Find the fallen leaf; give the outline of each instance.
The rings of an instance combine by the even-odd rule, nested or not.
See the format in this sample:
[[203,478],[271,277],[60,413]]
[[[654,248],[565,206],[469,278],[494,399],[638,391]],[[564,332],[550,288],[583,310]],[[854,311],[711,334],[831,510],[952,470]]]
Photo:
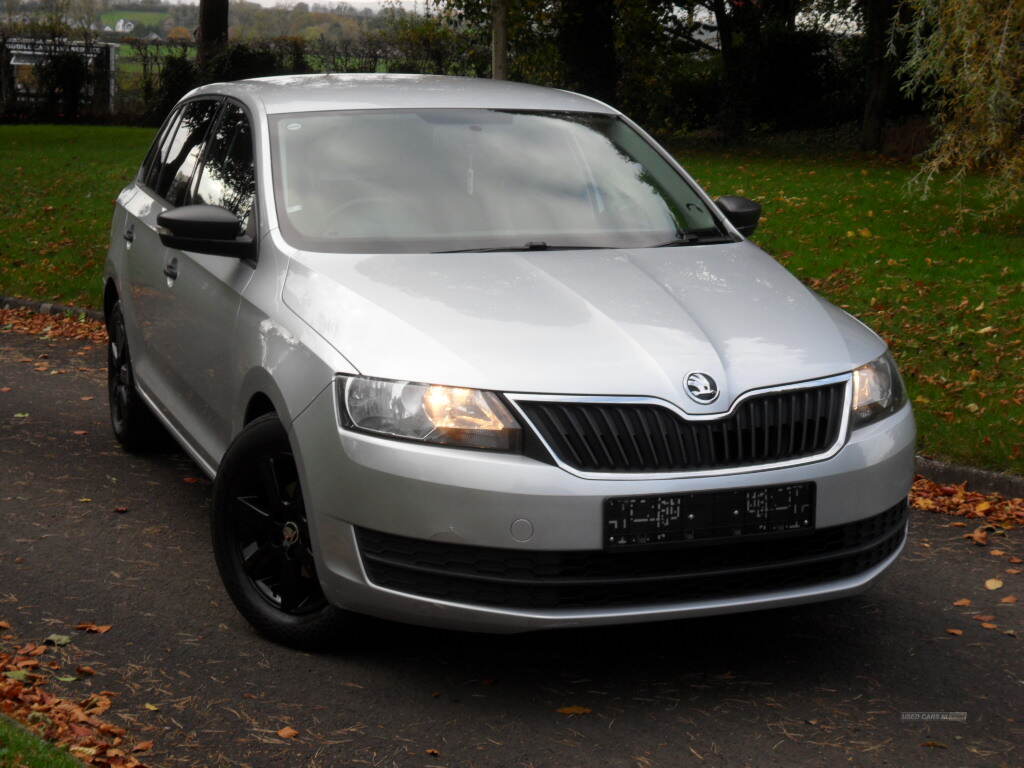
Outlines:
[[966,607],[971,605],[972,603],[971,599],[967,598],[963,598],[953,602],[953,605],[959,607]]
[[988,622],[984,622],[980,625],[986,629],[994,629],[998,628],[998,625],[994,623]]
[[1016,556],[1015,556],[1008,558],[1008,562],[1016,564],[1024,563],[1024,559],[1021,558]]
[[112,510],[116,513],[122,514],[128,512],[128,507],[122,506],[118,506],[120,507],[116,507]]
[[9,671],[2,673],[9,678],[21,682],[29,682],[29,673],[23,670],[15,670],[13,671]]
[[992,549],[994,550],[990,550],[990,555],[998,557],[1004,556],[1006,554],[1005,551],[998,549]]
[[112,629],[112,625],[98,625],[88,622],[82,622],[75,626],[75,629],[83,630],[89,633],[104,634],[108,632]]
[[1000,599],[1000,603],[1008,604],[1012,604],[1016,603],[1018,599],[1016,595],[1008,595]]
[[299,731],[289,726],[286,726],[277,731],[277,735],[282,738],[291,739],[295,738],[299,735]]
[[1008,568],[1004,571],[1008,574],[1013,575],[1017,575],[1021,573],[1023,569],[1015,568]]
[[933,748],[948,749],[947,745],[936,741],[927,741],[920,744],[920,746],[925,747]]
[[76,672],[81,675],[91,676],[96,674],[95,670],[91,666],[84,665],[76,667]]
[[156,705],[149,703],[145,703],[144,708],[150,711],[159,711],[160,707]]
[[434,757],[438,757],[440,754],[439,750],[433,748],[429,748],[425,750],[426,754],[430,755]]
[[995,618],[995,615],[986,614],[984,615],[976,615],[972,616],[973,620],[985,622],[986,621],[990,621]]
[[963,535],[963,538],[972,540],[979,545],[985,545],[988,541],[988,532],[985,527],[978,527],[973,532]]
[[0,392],[4,393],[11,392],[13,388],[6,386],[4,387],[0,387]]
[[976,506],[974,510],[976,514],[982,514],[990,510],[992,506],[990,502],[987,501],[983,501]]
[[588,714],[593,711],[589,708],[577,705],[572,705],[557,709],[556,711],[562,714],[569,715],[577,715]]
[[134,753],[146,752],[152,749],[154,745],[154,741],[145,741],[137,743],[131,750]]
[[991,578],[985,581],[985,585],[986,589],[991,590],[997,590],[1003,587],[1003,580],[996,578]]
[[24,419],[29,417],[29,413],[25,412],[14,413],[14,418]]
[[946,633],[956,636],[960,636],[963,634],[963,630],[954,628],[946,628]]
[[73,430],[72,434],[79,436],[85,435],[88,434],[88,430]]
[[79,399],[82,401],[90,401],[94,399],[94,396],[83,396]]
[[195,484],[201,482],[201,478],[195,477],[184,477],[183,480],[186,483],[191,484]]
[[77,500],[81,503],[87,503],[92,502],[92,499],[88,497],[82,497]]
[[77,681],[79,679],[75,676],[57,676],[56,678],[58,681],[68,683]]
[[11,626],[8,622],[4,621],[0,621],[0,629],[9,629],[12,627]]
[[43,640],[46,643],[58,646],[65,646],[71,643],[72,639],[70,635],[52,634]]

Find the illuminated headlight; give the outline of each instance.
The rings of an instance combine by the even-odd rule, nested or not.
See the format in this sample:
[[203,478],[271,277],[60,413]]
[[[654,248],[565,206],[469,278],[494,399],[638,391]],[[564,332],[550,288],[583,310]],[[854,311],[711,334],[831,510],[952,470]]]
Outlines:
[[443,445],[503,451],[519,450],[521,427],[496,393],[473,389],[362,377],[347,376],[338,378],[339,408],[344,427],[385,436]]
[[905,389],[892,356],[888,352],[872,362],[853,370],[853,391],[851,423],[854,428],[864,426],[894,413],[901,408],[906,401]]

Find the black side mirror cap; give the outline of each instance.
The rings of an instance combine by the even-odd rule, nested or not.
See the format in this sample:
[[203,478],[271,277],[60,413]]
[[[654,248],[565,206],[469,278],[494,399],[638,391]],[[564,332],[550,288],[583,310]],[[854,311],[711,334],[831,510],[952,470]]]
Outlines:
[[161,242],[167,247],[195,252],[249,259],[255,258],[256,248],[253,238],[240,234],[241,223],[236,215],[222,207],[207,205],[189,205],[169,210],[159,215],[157,221]]
[[757,227],[762,213],[762,206],[756,202],[741,196],[728,195],[719,198],[714,202],[725,216],[743,236],[748,237],[753,234]]

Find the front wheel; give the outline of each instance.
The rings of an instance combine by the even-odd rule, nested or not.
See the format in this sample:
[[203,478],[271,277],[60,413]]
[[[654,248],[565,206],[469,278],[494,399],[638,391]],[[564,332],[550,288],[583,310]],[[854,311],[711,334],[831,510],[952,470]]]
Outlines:
[[219,468],[214,489],[212,529],[215,557],[224,585],[237,608],[256,630],[275,642],[304,649],[325,647],[338,639],[344,624],[352,621],[352,615],[328,603],[319,585],[297,468],[284,427],[276,416],[270,413],[249,423],[230,445]]
[[108,348],[107,369],[108,397],[112,430],[117,440],[129,451],[139,451],[156,446],[165,434],[162,427],[136,390],[132,361],[121,303],[116,301],[107,316]]

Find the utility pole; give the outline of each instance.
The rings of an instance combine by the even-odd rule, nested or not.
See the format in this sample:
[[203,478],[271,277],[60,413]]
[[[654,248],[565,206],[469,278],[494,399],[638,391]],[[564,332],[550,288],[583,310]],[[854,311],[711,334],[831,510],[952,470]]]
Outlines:
[[507,21],[509,0],[492,0],[492,78],[498,80],[506,80],[508,76],[507,51]]

